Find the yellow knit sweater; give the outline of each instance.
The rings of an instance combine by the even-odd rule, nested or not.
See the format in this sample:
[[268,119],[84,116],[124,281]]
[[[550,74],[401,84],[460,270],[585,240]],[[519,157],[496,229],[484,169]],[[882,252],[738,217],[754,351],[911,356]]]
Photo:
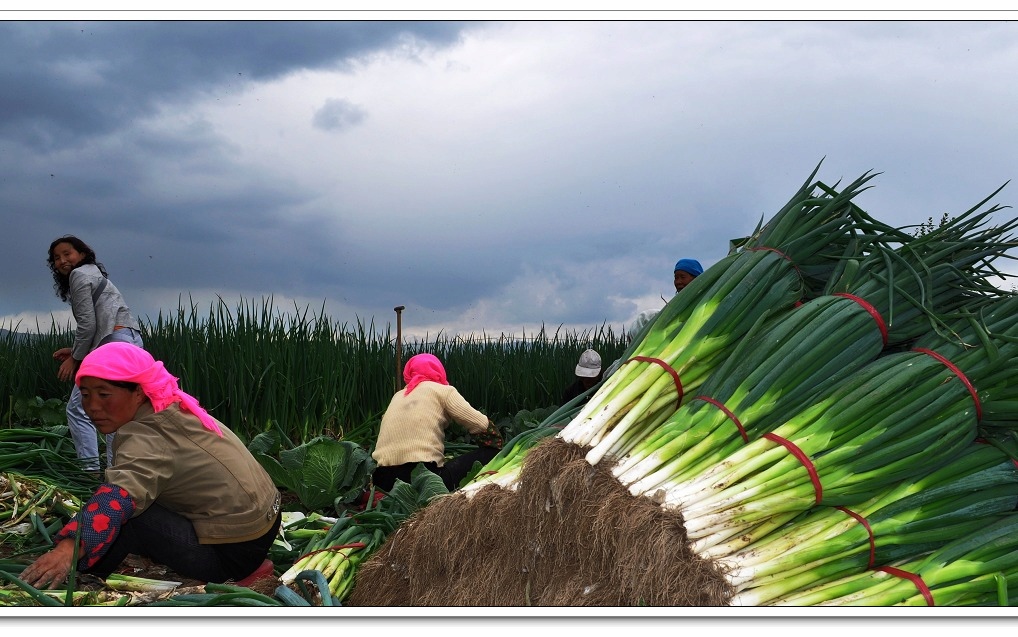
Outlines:
[[379,434],[372,456],[379,466],[394,466],[412,462],[435,462],[439,467],[444,465],[444,442],[445,430],[450,422],[455,422],[466,428],[470,433],[478,434],[486,432],[489,420],[485,415],[471,406],[454,387],[430,381],[425,381],[418,384],[408,396],[401,389],[393,397],[382,418]]

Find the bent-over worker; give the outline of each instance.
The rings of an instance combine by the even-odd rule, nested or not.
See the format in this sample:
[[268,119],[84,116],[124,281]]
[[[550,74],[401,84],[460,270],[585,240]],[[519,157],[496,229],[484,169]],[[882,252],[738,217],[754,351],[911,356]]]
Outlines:
[[[449,383],[444,367],[438,358],[432,354],[422,353],[411,357],[404,366],[403,376],[406,386],[394,394],[382,418],[379,433],[372,456],[378,465],[373,474],[373,485],[385,491],[391,490],[396,480],[410,483],[412,470],[421,462],[430,471],[441,476],[447,488],[453,492],[469,472],[475,460],[485,464],[497,454],[502,444],[501,436],[487,416],[476,409]],[[479,442],[479,448],[445,462],[445,432],[451,421],[461,425]]]

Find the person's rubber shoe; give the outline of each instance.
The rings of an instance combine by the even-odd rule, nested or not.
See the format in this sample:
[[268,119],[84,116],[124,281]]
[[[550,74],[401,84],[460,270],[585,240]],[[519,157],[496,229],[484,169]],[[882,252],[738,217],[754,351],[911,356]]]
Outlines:
[[270,559],[265,559],[261,565],[251,574],[235,583],[237,586],[248,587],[256,581],[274,576],[274,564]]

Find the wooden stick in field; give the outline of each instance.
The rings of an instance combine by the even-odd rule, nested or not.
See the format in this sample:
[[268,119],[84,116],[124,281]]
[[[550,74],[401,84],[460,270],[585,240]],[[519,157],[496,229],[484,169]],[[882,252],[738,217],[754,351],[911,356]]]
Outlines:
[[396,391],[403,388],[402,367],[401,322],[401,313],[406,307],[401,305],[395,307],[397,327],[395,355],[396,353],[396,366],[395,379]]

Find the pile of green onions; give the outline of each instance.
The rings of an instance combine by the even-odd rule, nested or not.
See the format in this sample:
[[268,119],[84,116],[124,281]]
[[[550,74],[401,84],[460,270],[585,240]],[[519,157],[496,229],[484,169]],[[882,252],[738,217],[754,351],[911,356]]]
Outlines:
[[[1006,584],[1018,576],[1018,541],[1006,537],[1018,528],[1018,468],[1018,295],[1001,291],[990,280],[1001,275],[994,263],[1017,245],[1010,236],[1018,220],[988,226],[999,205],[980,211],[999,190],[956,218],[915,236],[876,221],[851,203],[872,175],[864,175],[839,192],[813,180],[816,170],[784,208],[737,249],[695,279],[634,340],[617,371],[600,384],[582,407],[566,406],[570,419],[556,437],[579,448],[587,463],[609,469],[627,495],[680,515],[692,553],[719,566],[734,593],[733,605],[818,604],[1011,603]],[[560,423],[545,421],[525,444],[512,444],[464,489],[468,494],[492,484],[511,494],[534,443]]]
[[938,548],[952,540],[983,528],[1003,517],[1013,514],[1018,501],[1018,473],[1012,459],[995,447],[985,443],[973,443],[948,464],[914,481],[904,481],[856,507],[816,507],[774,532],[764,532],[744,547],[740,541],[715,546],[701,554],[725,564],[729,581],[738,592],[731,603],[737,606],[754,606],[773,603],[798,591],[819,586],[835,579],[909,559]]
[[[951,327],[961,340],[932,333],[917,341],[915,351],[892,353],[873,361],[828,395],[792,417],[763,438],[751,442],[710,469],[689,480],[667,484],[664,506],[683,510],[688,534],[704,548],[740,532],[775,513],[805,511],[815,504],[836,505],[858,504],[876,491],[898,481],[918,477],[954,456],[977,437],[978,410],[983,402],[1013,398],[1018,377],[1018,297],[1010,297],[983,314],[983,324],[961,317]],[[790,442],[807,460],[790,452]]]
[[737,251],[707,269],[671,300],[648,327],[632,354],[604,383],[572,421],[558,435],[567,442],[591,448],[586,459],[594,465],[619,444],[626,449],[666,420],[704,381],[709,374],[720,365],[759,319],[788,310],[809,293],[802,271],[820,268],[834,268],[846,255],[855,256],[872,240],[859,241],[859,235],[872,236],[876,222],[865,219],[851,201],[873,175],[864,175],[837,194],[814,194],[813,174],[785,207]]
[[783,605],[854,606],[965,606],[1010,605],[1015,600],[1010,592],[1018,578],[1018,515],[1009,515],[985,527],[971,532],[931,553],[890,566],[857,573],[784,597],[774,603]]
[[299,558],[279,577],[283,585],[293,585],[301,573],[307,571],[319,571],[327,583],[330,594],[340,601],[346,598],[352,589],[358,564],[381,545],[388,534],[395,530],[396,524],[392,516],[382,512],[370,510],[356,514],[340,517],[329,527],[321,532],[318,537],[307,542],[304,555]]
[[[975,209],[928,234],[891,250],[878,248],[861,261],[852,258],[829,287],[828,294],[812,300],[767,324],[754,326],[728,358],[704,383],[699,393],[623,455],[620,448],[611,453],[619,460],[612,473],[635,495],[652,493],[666,481],[680,480],[704,470],[776,426],[885,351],[942,327],[941,316],[963,306],[971,310],[995,298],[981,291],[988,265],[1006,244],[1004,236],[1014,224],[983,230],[977,228],[995,208],[977,214]],[[935,266],[927,267],[926,258],[936,258]]]

